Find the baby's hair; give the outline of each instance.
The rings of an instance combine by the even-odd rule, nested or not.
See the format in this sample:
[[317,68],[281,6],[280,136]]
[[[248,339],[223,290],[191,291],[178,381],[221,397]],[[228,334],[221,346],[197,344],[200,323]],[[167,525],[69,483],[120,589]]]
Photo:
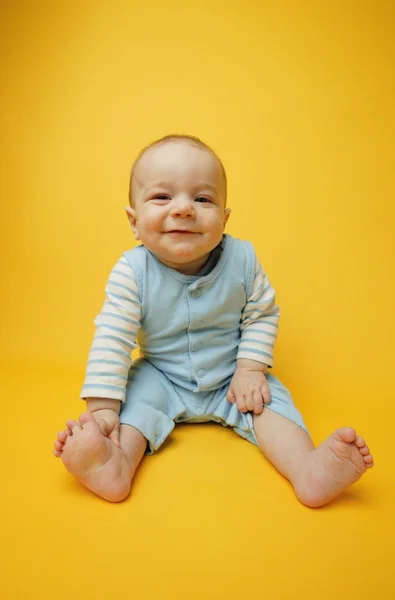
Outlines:
[[225,191],[225,204],[226,206],[227,186],[227,178],[225,169],[220,159],[214,151],[210,147],[197,137],[189,135],[177,134],[171,134],[158,139],[142,149],[138,155],[132,167],[129,184],[129,202],[131,206],[133,206],[132,197],[132,185],[137,165],[144,154],[147,151],[153,147],[169,142],[186,142],[201,148],[211,153],[217,160],[220,166],[224,181]]

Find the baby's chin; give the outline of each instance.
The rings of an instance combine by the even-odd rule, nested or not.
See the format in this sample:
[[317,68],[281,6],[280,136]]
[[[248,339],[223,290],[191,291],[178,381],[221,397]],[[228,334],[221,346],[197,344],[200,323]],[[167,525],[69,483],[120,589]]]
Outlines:
[[157,253],[153,252],[160,261],[169,266],[182,272],[197,272],[205,263],[209,257],[210,251],[202,252],[197,252],[195,248],[190,248],[183,246],[185,247],[177,247],[177,251],[167,252],[161,252]]
[[193,239],[181,239],[173,240],[168,244],[168,240],[158,248],[158,253],[162,254],[164,258],[170,260],[174,259],[184,261],[192,261],[197,260],[203,256],[208,255],[212,249],[207,248],[206,244],[202,244],[200,239]]
[[209,253],[209,251],[202,250],[191,244],[184,243],[182,244],[178,244],[170,251],[164,252],[170,261],[173,257],[175,260],[188,261],[197,260],[203,256]]

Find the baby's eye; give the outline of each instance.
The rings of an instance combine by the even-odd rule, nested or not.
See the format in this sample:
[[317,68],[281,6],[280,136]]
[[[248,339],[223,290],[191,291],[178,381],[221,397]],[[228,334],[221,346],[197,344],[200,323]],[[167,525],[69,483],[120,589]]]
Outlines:
[[168,200],[169,198],[170,197],[164,194],[159,194],[153,197],[154,200]]
[[195,201],[204,203],[211,202],[211,200],[209,198],[201,196],[200,196],[196,198],[195,197]]

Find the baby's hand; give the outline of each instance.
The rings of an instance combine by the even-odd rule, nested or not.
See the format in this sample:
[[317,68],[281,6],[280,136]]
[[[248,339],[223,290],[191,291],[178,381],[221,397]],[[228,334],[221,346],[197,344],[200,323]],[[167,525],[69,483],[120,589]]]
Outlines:
[[115,446],[120,447],[120,424],[119,417],[118,413],[114,410],[110,409],[101,409],[90,412],[98,424],[101,432],[104,436],[109,438],[113,442]]
[[263,404],[270,404],[270,390],[267,380],[263,371],[240,367],[238,366],[231,381],[226,397],[233,405],[235,402],[239,410],[244,413],[249,411],[258,415],[263,412]]

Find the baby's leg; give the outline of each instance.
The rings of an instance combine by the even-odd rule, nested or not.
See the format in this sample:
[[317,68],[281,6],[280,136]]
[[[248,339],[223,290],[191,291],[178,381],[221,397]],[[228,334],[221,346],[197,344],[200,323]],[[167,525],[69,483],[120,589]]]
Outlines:
[[120,432],[120,448],[102,434],[97,423],[91,413],[83,413],[78,421],[67,421],[67,431],[59,435],[64,441],[55,443],[55,455],[60,456],[67,469],[86,487],[101,497],[111,502],[118,502],[126,498],[129,494],[133,476],[145,452],[147,441],[138,430],[128,425],[121,425]]
[[300,501],[310,507],[319,507],[330,501],[359,479],[373,464],[373,459],[362,437],[356,434],[355,430],[351,428],[338,429],[316,449],[306,432],[293,422],[266,407],[261,415],[254,415],[254,429],[260,448],[271,463],[291,482]]

